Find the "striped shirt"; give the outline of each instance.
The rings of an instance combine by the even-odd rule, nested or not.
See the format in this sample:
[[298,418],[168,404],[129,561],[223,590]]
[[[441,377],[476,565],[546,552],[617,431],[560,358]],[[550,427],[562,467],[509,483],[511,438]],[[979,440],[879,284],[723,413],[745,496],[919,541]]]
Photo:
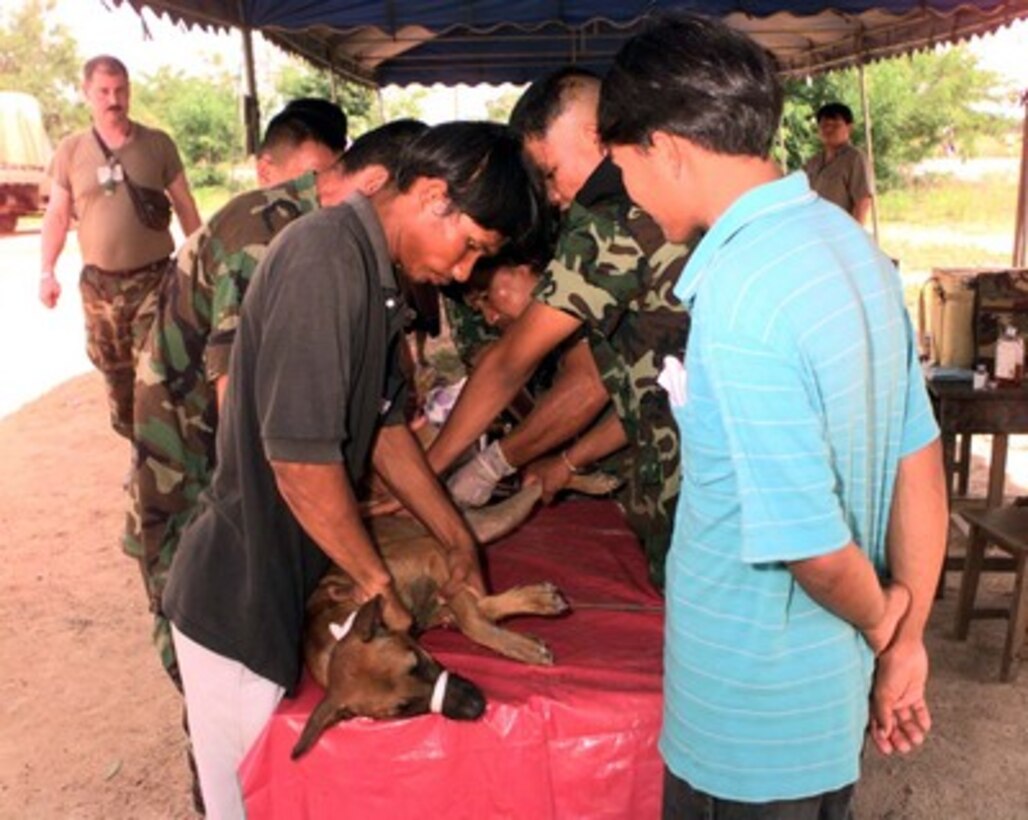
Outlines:
[[664,727],[659,745],[670,769],[697,789],[722,798],[750,802],[800,798],[835,789],[857,781],[873,658],[860,633],[816,604],[801,589],[783,562],[826,554],[856,541],[882,574],[886,573],[885,536],[898,460],[930,443],[938,433],[921,376],[899,278],[892,264],[850,217],[815,196],[801,172],[748,191],[714,224],[690,258],[675,293],[692,311],[693,322],[686,360],[687,396],[675,410],[682,437],[682,494],[668,566]]

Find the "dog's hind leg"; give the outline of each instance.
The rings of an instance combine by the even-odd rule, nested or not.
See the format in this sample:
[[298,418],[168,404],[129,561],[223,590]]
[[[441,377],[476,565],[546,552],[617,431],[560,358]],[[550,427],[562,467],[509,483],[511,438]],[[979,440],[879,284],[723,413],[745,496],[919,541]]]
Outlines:
[[512,659],[536,665],[552,665],[554,658],[548,646],[538,638],[514,632],[498,626],[487,617],[480,606],[481,602],[503,596],[487,596],[479,600],[469,591],[461,591],[448,601],[449,607],[453,614],[456,625],[464,635],[474,642]]

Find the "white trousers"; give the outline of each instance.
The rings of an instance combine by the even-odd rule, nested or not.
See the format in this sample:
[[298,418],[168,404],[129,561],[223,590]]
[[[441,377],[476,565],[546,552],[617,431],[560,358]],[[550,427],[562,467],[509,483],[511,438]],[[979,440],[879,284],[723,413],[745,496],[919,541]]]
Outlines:
[[184,635],[172,625],[173,641],[184,688],[189,730],[208,820],[244,820],[245,811],[237,770],[246,754],[265,726],[284,694],[282,687],[254,673],[238,662],[212,652]]

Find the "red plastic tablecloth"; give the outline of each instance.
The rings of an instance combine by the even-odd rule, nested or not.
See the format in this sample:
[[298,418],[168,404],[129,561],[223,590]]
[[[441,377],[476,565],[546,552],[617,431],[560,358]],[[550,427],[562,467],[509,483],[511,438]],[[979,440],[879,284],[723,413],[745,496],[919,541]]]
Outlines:
[[322,690],[305,676],[295,700],[284,700],[239,770],[249,818],[372,818],[376,820],[482,818],[650,818],[659,816],[662,768],[656,746],[661,714],[663,603],[648,581],[641,551],[615,504],[604,501],[572,501],[542,510],[517,532],[487,549],[486,563],[492,590],[547,579],[559,584],[574,610],[560,619],[529,617],[509,619],[508,626],[546,639],[557,659],[553,668],[532,667],[507,660],[474,645],[455,631],[435,630],[423,637],[424,645],[446,666],[480,685],[488,700],[487,712],[477,723],[455,722],[433,715],[382,723],[360,718],[329,729],[304,758],[294,763],[288,756]]

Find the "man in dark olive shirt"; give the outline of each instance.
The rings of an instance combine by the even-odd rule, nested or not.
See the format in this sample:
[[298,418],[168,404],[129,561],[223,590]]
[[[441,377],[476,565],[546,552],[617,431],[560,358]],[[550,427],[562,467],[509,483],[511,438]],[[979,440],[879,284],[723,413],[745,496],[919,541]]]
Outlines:
[[531,229],[539,206],[516,139],[505,127],[486,123],[454,123],[430,129],[405,150],[395,184],[368,198],[359,197],[299,219],[279,234],[254,276],[244,302],[217,443],[219,464],[198,514],[184,531],[163,602],[173,630],[205,804],[214,817],[244,816],[236,769],[284,693],[292,693],[300,677],[304,604],[332,560],[350,574],[366,599],[381,595],[386,622],[405,630],[411,621],[362,523],[353,489],[369,461],[394,494],[447,548],[453,586],[483,591],[474,540],[401,418],[404,384],[398,365],[403,310],[394,268],[410,281],[437,284],[466,280],[476,260]]

